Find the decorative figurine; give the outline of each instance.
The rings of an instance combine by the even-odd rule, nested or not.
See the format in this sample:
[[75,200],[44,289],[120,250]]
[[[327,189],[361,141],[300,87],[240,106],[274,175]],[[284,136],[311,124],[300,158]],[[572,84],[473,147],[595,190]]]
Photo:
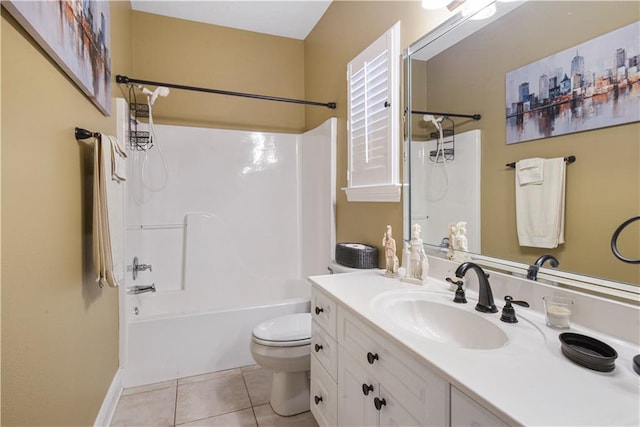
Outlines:
[[457,229],[456,224],[457,223],[449,223],[448,226],[448,248],[447,257],[450,261],[453,258],[454,254],[454,250],[456,230]]
[[455,233],[453,243],[453,249],[455,250],[452,259],[459,262],[462,262],[470,260],[470,258],[467,253],[468,253],[468,241],[466,237],[466,222],[462,221],[455,224]]
[[401,280],[418,284],[423,284],[428,274],[428,269],[429,267],[427,258],[424,249],[423,242],[420,236],[421,228],[419,224],[414,224],[412,227],[412,238],[410,242],[408,265],[406,266],[405,277]]
[[382,244],[384,248],[386,263],[386,267],[385,276],[394,278],[399,276],[398,273],[398,258],[396,254],[396,245],[395,241],[392,236],[392,227],[389,225],[387,225],[385,233],[383,237]]

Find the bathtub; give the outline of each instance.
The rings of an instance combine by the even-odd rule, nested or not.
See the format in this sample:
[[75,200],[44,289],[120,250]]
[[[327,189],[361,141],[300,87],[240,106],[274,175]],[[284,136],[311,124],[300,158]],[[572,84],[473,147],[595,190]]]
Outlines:
[[[309,311],[310,286],[304,277],[326,273],[335,245],[335,161],[336,119],[330,119],[324,125],[300,135],[158,125],[154,132],[162,148],[169,173],[163,190],[155,192],[146,191],[141,178],[143,152],[130,151],[128,161],[125,248],[125,257],[129,270],[120,289],[120,367],[123,387],[132,387],[254,364],[249,348],[253,328],[263,321],[278,316]],[[133,278],[130,265],[135,256],[140,264],[151,264],[154,269],[141,271]],[[125,289],[154,284],[157,292],[131,295]],[[164,179],[155,180],[150,173],[150,183],[161,183]],[[157,152],[150,151],[150,165]],[[162,168],[148,168],[162,175]]]
[[254,364],[249,349],[251,334],[254,327],[261,322],[274,317],[292,313],[309,312],[310,304],[308,297],[299,297],[267,304],[197,312],[166,315],[137,316],[128,320],[126,343],[126,363],[123,367],[123,388],[132,387]]

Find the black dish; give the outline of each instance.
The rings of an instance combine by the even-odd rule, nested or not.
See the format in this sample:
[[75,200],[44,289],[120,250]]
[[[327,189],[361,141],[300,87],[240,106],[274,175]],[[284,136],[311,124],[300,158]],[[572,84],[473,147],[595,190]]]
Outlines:
[[561,349],[563,354],[572,361],[590,369],[602,372],[611,372],[615,367],[615,360],[618,355],[615,349],[603,342],[591,337],[579,334],[566,332],[559,335],[559,338],[562,344]]

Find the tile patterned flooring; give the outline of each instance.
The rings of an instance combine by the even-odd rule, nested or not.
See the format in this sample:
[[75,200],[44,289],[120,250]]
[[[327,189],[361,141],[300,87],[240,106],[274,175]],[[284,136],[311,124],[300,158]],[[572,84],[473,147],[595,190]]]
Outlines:
[[143,386],[124,390],[117,406],[111,427],[240,427],[286,426],[319,427],[310,412],[288,417],[282,417],[274,413],[269,403],[272,373],[256,365],[250,366]]

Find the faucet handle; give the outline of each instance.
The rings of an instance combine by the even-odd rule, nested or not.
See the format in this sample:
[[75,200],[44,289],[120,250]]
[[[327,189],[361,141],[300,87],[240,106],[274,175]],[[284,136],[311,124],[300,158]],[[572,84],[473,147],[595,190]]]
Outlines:
[[454,281],[454,280],[450,278],[446,278],[447,281],[457,286],[457,288],[455,292],[455,296],[453,302],[458,303],[467,303],[465,292],[463,288],[464,283],[462,280]]
[[514,304],[525,307],[531,306],[525,301],[514,301],[511,296],[508,295],[504,297],[505,302],[505,306],[503,307],[502,314],[500,320],[507,323],[517,323],[518,320],[516,316],[515,310],[511,304]]

